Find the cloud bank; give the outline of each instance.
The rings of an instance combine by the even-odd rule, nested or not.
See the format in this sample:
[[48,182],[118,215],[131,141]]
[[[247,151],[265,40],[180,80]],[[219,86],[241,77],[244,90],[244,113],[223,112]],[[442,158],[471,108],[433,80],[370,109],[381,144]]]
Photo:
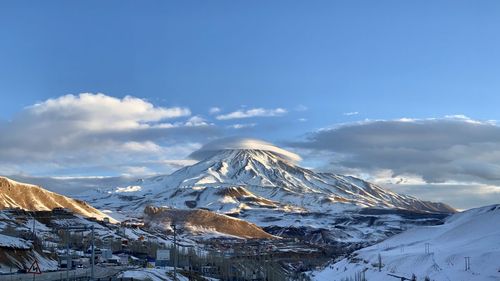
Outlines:
[[204,145],[198,150],[194,152],[189,157],[200,161],[208,158],[223,150],[238,150],[249,149],[262,150],[270,152],[276,155],[282,159],[294,163],[299,162],[302,158],[296,154],[278,147],[270,143],[261,140],[248,138],[227,138],[223,139],[219,139]]
[[83,93],[79,95],[67,95],[54,99],[50,99],[27,108],[23,113],[23,117],[29,122],[31,118],[37,118],[43,125],[52,122],[57,118],[59,123],[65,127],[69,125],[74,126],[80,129],[93,131],[106,130],[121,130],[154,127],[159,126],[172,125],[157,123],[167,119],[182,117],[191,115],[190,109],[182,107],[173,107],[167,108],[154,106],[150,103],[141,99],[128,96],[121,99],[100,94]]
[[393,177],[412,175],[420,178],[426,183],[470,182],[500,185],[500,127],[493,122],[473,120],[464,116],[448,116],[444,118],[432,119],[404,119],[384,121],[369,121],[347,124],[333,128],[320,130],[309,135],[305,141],[290,143],[294,147],[306,149],[313,153],[328,153],[332,156],[331,167],[342,172],[361,173],[374,173],[382,171],[390,171]]
[[[147,163],[154,160],[158,161],[183,159],[191,152],[200,147],[197,140],[201,138],[205,139],[217,134],[215,128],[199,116],[191,116],[191,111],[185,107],[158,107],[145,100],[129,96],[118,98],[100,94],[85,93],[77,95],[67,95],[41,102],[28,107],[8,121],[0,121],[0,130],[2,134],[0,141],[0,173],[43,173],[51,171],[70,173],[79,166],[81,170],[97,170],[99,175],[103,172],[122,173],[128,174],[154,172]],[[168,167],[156,167],[163,170],[168,173]]]

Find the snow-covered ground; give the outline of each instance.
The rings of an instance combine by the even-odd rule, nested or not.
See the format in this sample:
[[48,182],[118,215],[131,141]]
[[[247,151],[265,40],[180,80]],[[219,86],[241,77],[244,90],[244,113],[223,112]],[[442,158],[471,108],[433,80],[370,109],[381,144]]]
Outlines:
[[[356,273],[364,271],[367,280],[374,281],[399,280],[388,275],[392,274],[409,278],[413,274],[417,275],[417,280],[422,280],[426,277],[438,281],[487,281],[500,280],[500,205],[493,205],[465,211],[449,217],[444,224],[435,226],[416,227],[372,246],[357,251],[349,257],[331,265],[319,272],[313,272],[313,280],[324,281],[341,280],[345,278],[354,278]],[[465,261],[467,257],[470,261],[470,269],[465,271]],[[378,271],[379,253],[382,261],[382,270]]]
[[[120,227],[110,224],[103,224],[96,221],[87,219],[81,215],[55,215],[50,218],[45,217],[41,220],[37,220],[33,221],[32,214],[8,210],[0,210],[0,272],[9,272],[12,265],[16,270],[25,267],[29,267],[34,259],[37,259],[43,271],[53,270],[57,269],[57,261],[50,259],[47,254],[57,250],[56,248],[61,246],[61,240],[56,230],[68,226],[76,226],[80,227],[84,226],[89,229],[81,232],[81,235],[89,236],[91,231],[90,228],[93,227],[95,232],[95,236],[101,239],[111,238],[112,239],[126,239],[130,241],[135,241],[144,239],[150,242],[167,246],[171,244],[171,237],[164,234],[151,233],[139,228],[131,227]],[[33,225],[35,228],[36,236],[45,250],[45,255],[40,252],[33,251],[32,241],[30,241],[33,230]],[[186,239],[178,238],[182,242],[192,242]],[[61,250],[60,253],[64,255],[66,250]],[[25,239],[18,237],[23,236]]]
[[[125,271],[119,274],[117,278],[133,278],[134,280],[155,281],[169,281],[173,280],[173,267],[167,267],[163,268],[141,268],[130,270]],[[177,276],[177,280],[182,281],[188,281],[188,278],[185,277],[178,273]]]
[[32,247],[32,243],[21,238],[0,234],[0,247],[10,248],[19,249],[24,249],[26,250],[31,248]]

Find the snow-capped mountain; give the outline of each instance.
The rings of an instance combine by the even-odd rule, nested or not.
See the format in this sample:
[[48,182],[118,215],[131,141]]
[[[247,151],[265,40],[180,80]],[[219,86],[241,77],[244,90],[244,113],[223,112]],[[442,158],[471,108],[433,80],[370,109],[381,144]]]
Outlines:
[[[388,275],[389,274],[410,278],[414,273],[418,281],[427,277],[431,280],[466,280],[475,281],[500,280],[500,229],[498,225],[500,218],[500,205],[493,205],[469,210],[452,216],[446,219],[443,225],[417,227],[394,236],[382,242],[357,251],[348,257],[314,274],[314,280],[347,280],[362,272],[369,281],[396,280]],[[382,264],[379,272],[379,255]],[[470,261],[466,270],[466,258]]]
[[[349,209],[354,207],[393,208],[420,212],[447,213],[455,211],[445,204],[423,201],[411,196],[401,195],[354,177],[325,173],[316,173],[287,161],[268,151],[244,149],[224,150],[194,165],[183,168],[167,176],[159,176],[136,181],[129,186],[98,194],[91,192],[84,195],[95,205],[101,207],[109,206],[113,209],[124,207],[130,210],[142,209],[148,204],[181,208],[204,208],[225,213],[235,213],[249,209],[261,208],[272,209],[282,209],[288,211],[331,211]],[[125,201],[127,206],[122,206]]]
[[[185,167],[169,175],[143,179],[132,183],[128,186],[99,192],[91,191],[79,197],[99,208],[108,210],[117,217],[141,215],[145,206],[150,205],[186,209],[201,208],[242,218],[263,227],[301,227],[306,226],[318,229],[330,229],[342,224],[344,228],[338,228],[336,237],[342,237],[342,240],[364,240],[368,235],[370,240],[377,240],[405,228],[407,223],[425,223],[426,219],[436,220],[429,214],[442,213],[451,213],[455,210],[445,204],[422,201],[410,196],[401,195],[354,177],[324,173],[319,173],[300,167],[293,161],[298,157],[289,157],[290,153],[276,147],[262,146],[255,148],[229,146],[229,148],[207,150],[211,153],[201,153],[203,159],[194,165]],[[401,219],[401,212],[419,213],[420,220]],[[365,212],[368,210],[382,209],[387,211],[381,213]]]
[[[0,177],[0,209],[15,208],[31,211],[48,211],[57,208],[66,208],[77,214],[87,217],[94,217],[101,220],[108,216],[105,214],[82,201],[73,199],[56,193],[51,192],[35,185],[20,183],[4,177]],[[111,217],[110,221],[115,221]]]
[[[353,177],[324,173],[316,173],[310,170],[302,168],[270,151],[246,149],[231,149],[222,151],[192,166],[186,167],[172,174],[168,179],[169,186],[176,187],[175,194],[166,192],[170,197],[187,198],[184,202],[176,199],[177,208],[183,203],[187,205],[197,203],[196,207],[202,207],[214,210],[237,211],[246,207],[250,202],[257,206],[302,208],[322,211],[330,209],[338,203],[344,205],[354,205],[363,207],[394,208],[425,212],[449,212],[454,210],[444,204],[421,201],[413,197],[401,195],[384,189],[378,186]],[[226,198],[214,207],[213,201],[208,194]],[[192,190],[198,190],[197,194],[193,194]],[[232,205],[233,209],[227,209],[228,205]],[[195,201],[190,204],[185,201]]]

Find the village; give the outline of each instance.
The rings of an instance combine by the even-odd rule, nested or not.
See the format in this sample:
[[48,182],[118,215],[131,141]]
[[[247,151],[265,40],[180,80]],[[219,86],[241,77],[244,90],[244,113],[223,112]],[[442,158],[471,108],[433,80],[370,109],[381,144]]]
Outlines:
[[[0,211],[0,264],[0,280],[23,280],[27,276],[41,280],[91,280],[126,277],[128,271],[164,270],[165,276],[164,280],[176,280],[180,278],[199,280],[206,278],[213,278],[223,280],[306,280],[306,275],[301,273],[312,269],[326,262],[329,258],[323,247],[293,239],[242,239],[227,237],[214,237],[207,239],[197,239],[184,233],[157,232],[146,228],[141,221],[136,219],[114,224],[107,219],[101,221],[76,215],[66,209],[57,208],[51,211],[40,211],[32,212],[19,209],[7,209]],[[53,276],[49,279],[40,277],[49,275]],[[136,279],[142,279],[136,273]]]

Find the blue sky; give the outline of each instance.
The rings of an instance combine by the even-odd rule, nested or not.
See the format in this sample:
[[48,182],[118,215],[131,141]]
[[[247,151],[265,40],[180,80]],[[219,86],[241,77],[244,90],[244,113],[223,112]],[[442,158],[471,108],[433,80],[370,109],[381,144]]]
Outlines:
[[[361,158],[374,143],[369,143],[362,147],[324,146],[319,129],[329,127],[335,141],[344,130],[334,130],[342,124],[371,131],[374,120],[387,122],[389,135],[397,135],[400,140],[412,134],[401,135],[401,117],[435,131],[437,127],[459,137],[463,131],[476,132],[468,126],[474,123],[496,130],[499,117],[500,91],[500,2],[496,1],[4,1],[0,3],[0,126],[5,133],[26,139],[36,119],[31,106],[38,103],[44,106],[49,99],[60,102],[62,97],[72,93],[77,98],[67,111],[87,107],[79,93],[99,93],[122,102],[125,96],[133,96],[156,109],[186,108],[190,114],[179,114],[167,122],[178,127],[185,126],[190,118],[196,117],[211,128],[166,133],[163,137],[120,135],[121,141],[127,145],[141,144],[141,150],[156,144],[162,149],[170,148],[163,159],[146,157],[128,171],[121,169],[129,159],[137,159],[136,155],[111,161],[97,160],[88,155],[45,153],[30,142],[24,148],[16,137],[3,142],[4,157],[0,173],[20,173],[38,175],[117,175],[127,173],[161,172],[166,167],[156,168],[144,162],[179,160],[211,138],[236,135],[260,138],[283,145],[302,154],[306,166],[357,174],[371,179],[401,176],[413,184],[458,182],[497,186],[500,182],[500,168],[496,167],[496,159],[477,159],[481,163],[488,162],[488,173],[475,173],[460,159],[449,159],[441,155],[435,159],[446,159],[448,166],[436,160],[449,176],[441,178],[420,169],[414,155],[406,155],[401,161],[416,164],[403,171],[389,165],[375,165],[375,159]],[[48,121],[67,118],[52,113],[45,116],[45,132],[55,128],[61,129],[57,138],[66,145],[73,140],[75,146],[83,142],[61,128],[60,123]],[[164,123],[164,114],[149,120],[151,112],[147,109],[130,122]],[[4,160],[16,156],[15,150],[35,152],[37,160]],[[471,153],[488,143],[496,144],[489,133],[479,140],[470,140],[475,146],[467,151]],[[257,108],[257,116],[243,118],[216,118],[234,112],[251,114]],[[116,136],[104,139],[93,137],[96,147],[104,147],[97,139],[106,143],[117,142]],[[471,147],[470,143],[454,143],[447,140],[448,148]],[[391,141],[387,143],[375,143],[382,148],[407,145]],[[56,145],[47,141],[44,151]],[[220,108],[220,112],[210,113],[212,107]],[[110,106],[123,106],[110,100]],[[13,142],[20,147],[9,147]]]
[[243,105],[292,108],[302,103],[311,109],[308,115],[312,127],[321,127],[333,122],[350,121],[341,113],[358,111],[363,118],[427,117],[460,114],[482,119],[497,118],[496,104],[500,101],[498,75],[500,68],[499,1],[313,1],[173,1],[3,1],[0,10],[0,62],[0,94],[4,96],[1,116],[7,118],[24,106],[52,97],[83,92],[100,92],[119,97],[130,95],[146,98],[160,105],[188,105],[198,112],[204,112],[208,106],[219,106],[229,110]]

